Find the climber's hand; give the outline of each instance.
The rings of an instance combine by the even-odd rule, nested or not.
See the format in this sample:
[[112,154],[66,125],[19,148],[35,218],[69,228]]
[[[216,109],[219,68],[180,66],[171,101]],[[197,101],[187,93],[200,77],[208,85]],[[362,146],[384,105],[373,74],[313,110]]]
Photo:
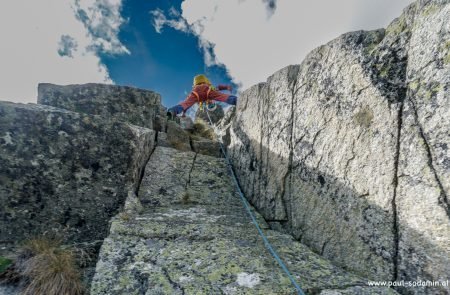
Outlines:
[[180,105],[176,105],[176,106],[169,108],[167,113],[169,117],[169,114],[174,117],[175,116],[184,111],[182,106]]
[[231,85],[228,85],[227,88],[228,91],[232,92],[233,89]]
[[237,101],[237,97],[233,95],[230,95],[226,100],[225,102],[231,105],[236,105]]

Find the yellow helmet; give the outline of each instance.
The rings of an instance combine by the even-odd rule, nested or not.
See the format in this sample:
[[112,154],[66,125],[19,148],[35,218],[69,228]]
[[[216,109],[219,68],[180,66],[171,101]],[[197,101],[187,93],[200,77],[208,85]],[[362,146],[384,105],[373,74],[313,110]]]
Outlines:
[[200,75],[196,75],[194,78],[193,82],[193,86],[199,85],[200,84],[205,83],[209,85],[211,85],[210,81],[208,79],[205,75],[201,74]]

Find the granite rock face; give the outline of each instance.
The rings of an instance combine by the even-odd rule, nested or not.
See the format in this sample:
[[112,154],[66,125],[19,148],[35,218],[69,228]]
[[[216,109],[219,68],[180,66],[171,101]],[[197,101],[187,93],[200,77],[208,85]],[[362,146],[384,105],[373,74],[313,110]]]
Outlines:
[[191,139],[192,150],[197,153],[205,155],[207,155],[215,157],[220,157],[223,155],[222,154],[219,142],[204,138],[193,138],[195,139]]
[[217,157],[221,157],[222,155],[219,142],[216,139],[206,138],[208,132],[214,132],[211,127],[206,122],[202,123],[202,132],[198,132],[197,130],[184,130],[177,122],[170,120],[166,122],[166,132],[159,132],[158,137],[158,146],[171,147],[181,151],[192,151],[201,154]]
[[157,130],[164,130],[165,110],[161,105],[161,99],[160,95],[152,91],[139,89],[131,87],[101,84],[87,84],[62,86],[44,83],[38,85],[38,103],[52,106],[69,110],[76,112],[97,115],[107,118],[112,118],[130,123],[135,125]]
[[[109,236],[103,243],[90,291],[92,295],[141,294],[296,294],[289,280],[266,249],[240,200],[224,159],[212,157],[165,147],[157,147],[150,158],[138,195],[142,208],[138,211],[118,215],[113,219]],[[366,280],[340,269],[296,241],[290,236],[270,229],[259,214],[254,212],[269,239],[307,294],[340,294],[332,290],[338,290],[344,294],[397,294],[393,290],[385,288],[371,288],[366,285]]]
[[[398,279],[428,280],[448,279],[450,272],[450,22],[450,1],[431,1],[415,15],[413,26],[405,29],[412,31],[409,44],[406,74],[407,88],[406,96],[401,111],[402,123],[400,133],[398,175],[396,201],[397,215],[399,227],[399,250]],[[446,292],[450,292],[450,287],[447,286]]]
[[43,105],[28,105],[0,102],[0,203],[0,238],[2,246],[11,246],[27,238],[47,232],[57,232],[59,236],[68,241],[88,241],[101,240],[107,235],[109,219],[118,212],[119,207],[124,203],[129,191],[133,192],[137,190],[142,170],[154,147],[155,131],[120,122]]
[[[223,125],[222,135],[246,196],[270,223],[277,224],[318,253],[345,268],[377,280],[445,280],[450,272],[450,218],[449,209],[450,171],[450,102],[450,24],[450,1],[419,1],[412,4],[385,30],[355,32],[346,34],[312,51],[301,65],[288,66],[268,78],[267,82],[256,85],[243,92],[240,97],[232,123]],[[404,293],[429,294],[449,292],[448,287],[406,288]]]

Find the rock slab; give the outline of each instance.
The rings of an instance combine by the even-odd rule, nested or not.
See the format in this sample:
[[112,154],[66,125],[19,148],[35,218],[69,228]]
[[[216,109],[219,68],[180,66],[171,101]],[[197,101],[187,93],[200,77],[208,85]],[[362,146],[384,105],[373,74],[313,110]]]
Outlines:
[[142,170],[154,147],[155,131],[112,120],[107,120],[101,117],[78,113],[43,105],[28,105],[0,102],[0,203],[0,238],[2,246],[7,248],[27,238],[47,232],[54,232],[67,241],[89,241],[102,240],[108,233],[109,219],[117,213],[119,208],[124,202],[129,191],[136,192]]
[[[91,288],[91,295],[141,294],[296,294],[289,280],[266,249],[240,200],[223,159],[157,146],[147,166],[138,195],[143,210],[118,214],[112,221],[110,234],[102,246]],[[307,294],[326,294],[337,289],[345,294],[397,294],[393,290],[385,288],[368,288],[365,279],[343,271],[296,241],[290,236],[270,229],[259,214],[254,212],[269,239]]]
[[164,130],[165,110],[161,106],[161,98],[159,94],[152,91],[135,88],[131,87],[92,83],[79,85],[71,85],[63,86],[45,83],[41,83],[38,87],[38,103],[52,106],[69,110],[76,112],[101,116],[109,119],[113,118],[119,120],[131,123],[131,124],[161,131]]

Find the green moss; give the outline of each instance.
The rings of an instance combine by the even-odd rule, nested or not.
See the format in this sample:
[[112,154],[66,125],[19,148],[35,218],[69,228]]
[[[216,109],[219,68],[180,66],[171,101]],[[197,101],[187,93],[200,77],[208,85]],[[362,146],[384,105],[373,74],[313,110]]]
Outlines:
[[443,59],[445,65],[446,65],[450,64],[450,53],[449,53],[444,57],[444,61]]
[[376,43],[371,43],[373,44],[369,44],[366,48],[365,51],[366,53],[370,53],[376,48],[378,44]]
[[450,64],[450,41],[448,41],[444,43],[442,47],[443,55],[444,55],[443,60],[444,64],[446,65]]
[[376,64],[376,68],[378,71],[379,75],[381,78],[385,78],[388,77],[389,73],[391,69],[391,66],[389,64],[385,64],[381,63],[380,64]]
[[355,121],[361,126],[367,128],[371,125],[373,118],[373,112],[369,109],[365,108],[358,112],[354,117]]
[[128,288],[126,287],[130,286],[131,281],[129,277],[127,276],[122,276],[120,277],[119,277],[118,281],[118,285],[122,288]]
[[389,34],[397,35],[401,33],[407,29],[407,25],[406,20],[404,15],[402,15],[402,16],[394,20],[386,29],[386,33]]
[[422,14],[422,15],[426,17],[432,14],[433,14],[438,11],[438,6],[434,4],[431,4],[427,6],[423,9]]
[[12,264],[12,260],[9,259],[4,257],[0,256],[0,273],[4,272],[7,268],[8,266]]
[[416,90],[419,88],[419,83],[416,79],[414,82],[413,80],[410,84],[409,82],[409,87],[410,89],[415,91]]
[[436,96],[437,93],[443,90],[443,85],[440,84],[436,82],[434,83],[433,83],[426,89],[425,90],[424,96],[426,100],[429,100],[435,96]]
[[383,67],[380,71],[380,77],[385,78],[387,77],[389,72],[387,67]]
[[378,31],[374,31],[368,32],[366,39],[368,41],[363,51],[365,55],[366,54],[372,54],[374,51],[378,46],[383,39],[384,37],[384,31],[382,30],[376,30]]

